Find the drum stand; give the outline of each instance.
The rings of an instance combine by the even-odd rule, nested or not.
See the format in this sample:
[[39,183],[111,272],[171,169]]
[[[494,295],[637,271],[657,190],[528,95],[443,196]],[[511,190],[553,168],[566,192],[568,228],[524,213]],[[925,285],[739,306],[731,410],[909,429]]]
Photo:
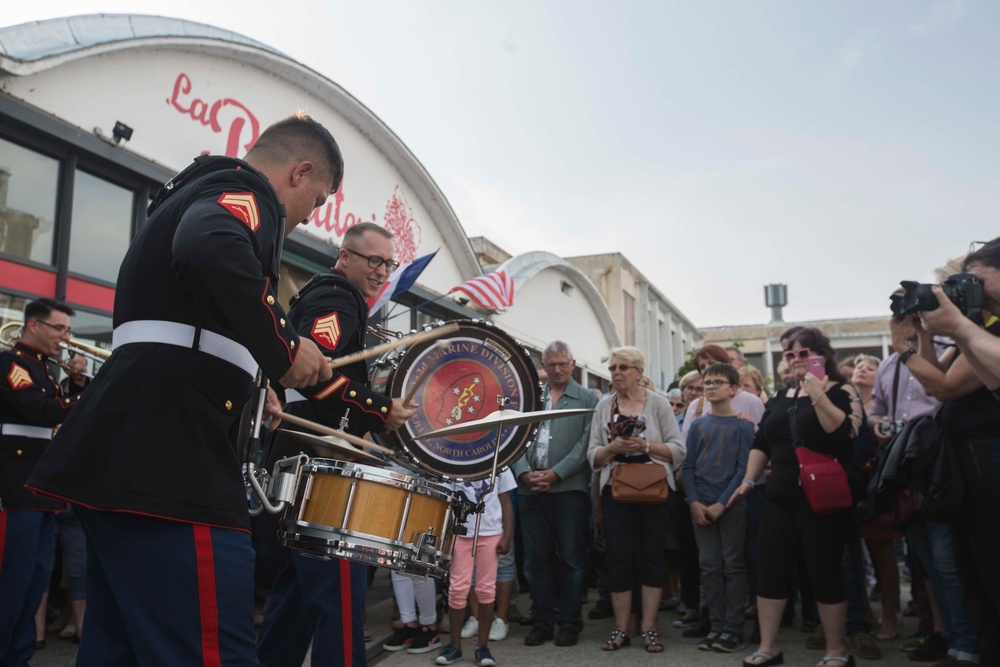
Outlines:
[[[474,531],[472,550],[471,554],[474,560],[477,552],[478,540],[482,514],[485,508],[485,497],[495,488],[496,482],[496,474],[500,449],[503,426],[503,420],[498,420],[496,427],[496,441],[490,477],[490,483],[480,499],[480,502],[475,506],[476,520]],[[498,409],[502,411],[511,403],[512,400],[503,395],[497,395]]]

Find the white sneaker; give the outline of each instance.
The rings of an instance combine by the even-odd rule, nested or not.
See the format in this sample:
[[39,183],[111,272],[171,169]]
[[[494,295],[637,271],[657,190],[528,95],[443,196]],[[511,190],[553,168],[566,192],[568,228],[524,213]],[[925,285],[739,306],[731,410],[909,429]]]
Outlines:
[[507,638],[509,630],[509,625],[499,618],[494,618],[490,628],[489,639],[491,641],[501,641]]
[[463,638],[472,638],[478,636],[479,628],[479,621],[474,617],[470,616],[469,618],[463,626],[460,635]]

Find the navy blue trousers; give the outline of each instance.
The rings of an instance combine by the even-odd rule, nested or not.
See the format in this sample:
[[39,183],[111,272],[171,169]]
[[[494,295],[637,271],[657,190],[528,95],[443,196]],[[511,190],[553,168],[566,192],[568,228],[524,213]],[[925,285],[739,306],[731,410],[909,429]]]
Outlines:
[[25,667],[34,654],[36,641],[34,617],[49,581],[49,563],[54,546],[55,534],[55,520],[52,512],[13,509],[0,512],[0,665],[7,667]]
[[97,511],[74,505],[87,537],[88,555],[86,573],[87,610],[76,667],[176,667],[180,665],[212,667],[256,667],[253,585],[254,553],[247,532],[185,523],[129,513]]
[[363,618],[367,591],[366,567],[362,564],[341,559],[321,560],[302,555],[298,550],[286,549],[286,563],[275,581],[258,640],[258,654],[262,667],[301,667],[312,641],[311,664],[327,667],[364,667],[367,663]]

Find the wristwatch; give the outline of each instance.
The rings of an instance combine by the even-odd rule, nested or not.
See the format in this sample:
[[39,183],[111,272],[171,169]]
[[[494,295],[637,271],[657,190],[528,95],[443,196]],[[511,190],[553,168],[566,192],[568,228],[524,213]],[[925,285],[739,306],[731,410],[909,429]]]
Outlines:
[[911,347],[902,353],[899,357],[899,363],[905,366],[907,362],[913,355],[917,353],[917,350]]

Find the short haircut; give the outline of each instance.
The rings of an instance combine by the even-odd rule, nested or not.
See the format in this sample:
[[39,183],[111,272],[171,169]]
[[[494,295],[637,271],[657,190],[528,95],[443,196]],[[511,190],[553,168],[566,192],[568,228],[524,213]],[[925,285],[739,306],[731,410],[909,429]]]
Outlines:
[[258,157],[274,164],[296,163],[308,160],[318,163],[316,166],[329,173],[334,193],[339,189],[344,177],[344,161],[340,148],[333,136],[324,126],[301,110],[294,114],[276,122],[264,130],[247,154],[247,158]]
[[671,388],[666,393],[666,398],[669,400],[673,400],[682,399],[682,390],[678,388]]
[[568,344],[560,340],[554,340],[546,346],[542,353],[542,358],[543,364],[549,355],[555,355],[566,354],[570,360],[575,359]]
[[395,237],[390,231],[375,223],[371,222],[362,222],[351,226],[345,232],[341,248],[347,247],[351,241],[359,241],[368,232],[373,232],[391,240]]
[[43,320],[51,315],[53,311],[57,311],[62,312],[69,316],[74,316],[75,312],[71,307],[53,299],[44,297],[32,301],[26,304],[24,310],[24,324],[31,320]]
[[742,351],[737,347],[733,345],[723,348],[727,353],[731,351],[736,353],[736,358],[742,361],[745,361],[745,357]]
[[881,359],[872,355],[861,353],[853,357],[854,367],[861,363],[868,363],[877,369],[881,363]]
[[847,365],[853,368],[856,364],[856,356],[852,355],[848,355],[843,357],[838,360],[838,365]]
[[622,346],[610,350],[609,359],[617,357],[635,366],[641,370],[645,370],[645,363],[644,356],[640,350],[633,346]]
[[682,391],[689,385],[693,382],[697,380],[701,379],[701,374],[697,370],[693,370],[684,375],[680,380],[679,386]]
[[966,257],[963,261],[962,266],[962,271],[967,271],[971,264],[982,264],[996,269],[1000,269],[1000,236],[986,243],[980,248]]
[[712,363],[724,363],[728,364],[732,362],[725,350],[720,346],[713,344],[708,344],[697,350],[694,356],[694,362],[696,368],[700,366],[703,360]]
[[738,386],[740,382],[740,376],[738,371],[731,363],[713,363],[704,372],[703,377],[714,376],[721,376],[726,378],[728,382],[732,385]]
[[761,371],[751,365],[747,365],[740,369],[739,372],[740,378],[749,377],[752,381],[758,393],[764,390],[764,380]]

